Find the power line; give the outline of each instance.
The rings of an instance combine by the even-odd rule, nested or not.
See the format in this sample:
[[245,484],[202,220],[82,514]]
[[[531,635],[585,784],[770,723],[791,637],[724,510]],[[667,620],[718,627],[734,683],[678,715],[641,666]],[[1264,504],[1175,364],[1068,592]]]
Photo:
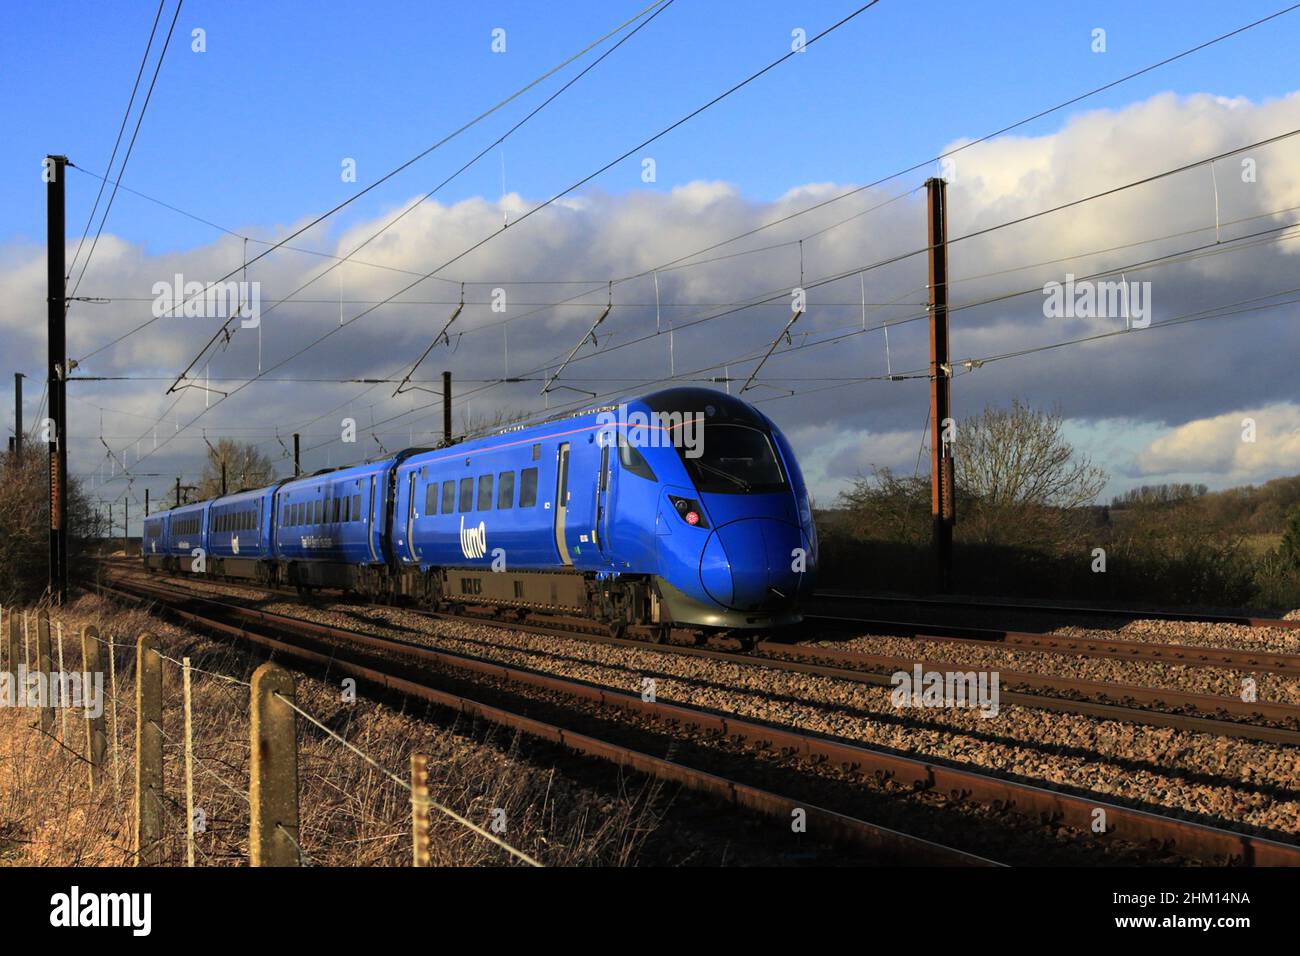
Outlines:
[[[674,0],[667,0],[647,18],[641,21],[635,28],[578,73],[494,141],[486,146],[449,176],[383,225],[356,246],[346,255],[301,285],[293,292],[272,304],[261,313],[263,317],[333,271],[409,214],[503,143],[513,134],[537,115],[650,23],[670,6]],[[188,367],[177,379],[173,389],[190,369]],[[221,332],[204,347],[211,347]],[[228,328],[231,320],[227,319],[222,328]],[[198,361],[197,356],[190,368]]]
[[[668,0],[657,0],[642,11],[527,84],[376,180],[245,262],[216,281],[223,282],[285,245],[289,241],[306,232],[411,166],[513,101],[591,50]],[[196,297],[188,295],[183,301],[175,304],[170,311],[173,315]],[[86,359],[121,341],[121,337],[88,354]],[[132,334],[152,324],[162,317],[155,317],[128,333]],[[206,346],[185,371],[189,371],[206,350]]]
[[[613,279],[615,284],[646,276],[656,271],[667,271],[690,259],[822,208],[949,157],[993,138],[1021,127],[1236,36],[1300,8],[1300,4],[1294,4],[1097,87],[1075,96],[936,156],[840,194],[733,236],[649,270]],[[521,280],[511,283],[498,280],[475,280],[464,282],[471,285],[534,284],[590,284],[602,286],[609,280]],[[240,235],[200,217],[126,187],[122,188],[232,235]],[[335,259],[341,257],[285,245],[287,239],[274,244],[251,239],[255,242],[271,245],[269,252],[279,248]],[[152,319],[83,357],[82,362],[116,344],[124,338],[152,324]],[[416,275],[413,271],[352,260],[358,264]],[[547,308],[565,304],[598,290],[593,289]],[[790,244],[783,243],[750,251],[760,252]],[[443,281],[457,281],[437,276],[428,276]],[[522,316],[515,319],[503,320],[505,324],[527,317]],[[813,237],[826,230],[818,230]]]
[[[165,4],[165,0],[160,0],[148,40],[119,129],[108,163],[108,170],[112,169],[138,90]],[[80,256],[86,238],[103,194],[105,181],[101,181],[96,197],[66,275],[65,280],[70,277]]]
[[[751,74],[689,113],[665,127],[650,137],[520,216],[512,225],[517,228],[519,223],[552,204],[650,144],[661,138],[761,77],[797,53],[793,49]],[[506,231],[504,227],[480,240],[428,273],[399,290],[379,305],[372,306],[326,333],[257,376],[272,372],[292,361],[339,330],[349,325],[473,252]],[[837,30],[877,4],[880,0],[871,0],[806,41],[804,49]],[[206,346],[176,381],[179,382],[206,350]],[[218,404],[242,390],[246,383],[221,399]],[[206,409],[185,426],[191,425],[210,409]]]
[[[152,96],[184,0],[177,0],[175,11],[162,47],[144,100],[118,174],[119,180],[124,172],[131,156],[146,112]],[[110,212],[117,193],[116,186],[110,194],[89,250],[69,297],[74,298],[92,258],[107,218]]]

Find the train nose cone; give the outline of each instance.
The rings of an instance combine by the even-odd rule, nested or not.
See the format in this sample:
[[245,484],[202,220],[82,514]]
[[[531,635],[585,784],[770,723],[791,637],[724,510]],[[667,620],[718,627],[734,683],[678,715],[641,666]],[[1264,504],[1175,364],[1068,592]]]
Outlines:
[[795,549],[804,547],[798,526],[763,517],[735,521],[715,529],[706,544],[702,554],[700,571],[702,585],[711,597],[720,604],[730,608],[749,609],[791,600],[797,592],[801,576],[793,568]]

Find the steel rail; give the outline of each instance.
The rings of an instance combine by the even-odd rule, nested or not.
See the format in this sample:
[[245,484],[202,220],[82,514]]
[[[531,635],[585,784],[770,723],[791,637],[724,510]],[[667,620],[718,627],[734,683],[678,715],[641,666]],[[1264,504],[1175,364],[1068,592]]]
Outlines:
[[1162,620],[1194,623],[1229,624],[1258,628],[1300,629],[1300,620],[1186,611],[1174,611],[1140,608],[1124,608],[1082,605],[1055,605],[1026,602],[928,597],[885,596],[843,591],[819,591],[813,595],[813,601],[822,600],[875,604],[906,605],[939,609],[978,610],[1110,618],[1130,620]]
[[[373,636],[188,594],[175,595],[150,585],[126,584],[125,588],[174,602],[179,601],[216,608],[219,612],[319,642],[330,653],[318,653],[318,661],[333,668],[361,666],[338,657],[338,643],[362,646],[444,668],[500,680],[647,717],[683,724],[762,748],[775,748],[812,761],[826,760],[847,770],[867,774],[917,790],[936,791],[958,802],[971,800],[1002,812],[1013,811],[1050,824],[1064,825],[1099,841],[1112,840],[1171,849],[1186,858],[1221,864],[1299,866],[1300,846],[1102,800],[1093,795],[1069,793],[834,738],[761,723],[658,700],[648,701],[636,694],[394,639]],[[167,609],[196,622],[218,624],[229,633],[253,637],[244,625],[234,626],[193,611],[166,605]],[[1101,810],[1104,814],[1105,832],[1098,835],[1091,830]],[[373,668],[377,683],[398,679]],[[281,640],[286,649],[304,650]],[[275,640],[259,634],[260,642]]]
[[[1052,694],[1000,691],[1000,701],[1031,708],[1176,729],[1280,745],[1300,746],[1300,705],[1191,692],[1175,689],[996,669],[1001,686],[1023,687]],[[873,671],[887,670],[891,674],[920,665],[924,671],[962,673],[984,669],[953,662],[761,641],[748,653],[616,637],[589,621],[575,619],[529,620],[406,608],[406,612],[439,620],[476,623],[503,629],[567,638],[652,652],[689,656],[882,686],[892,686],[890,677]],[[832,661],[845,666],[827,666],[817,661]],[[268,590],[266,585],[248,585],[258,590]],[[1128,706],[1129,701],[1150,706]]]
[[[452,709],[566,748],[586,756],[597,758],[711,795],[745,809],[787,820],[796,809],[805,812],[809,833],[820,839],[858,844],[879,855],[884,861],[912,865],[1003,866],[995,861],[962,850],[676,762],[420,683],[338,656],[337,651],[311,649],[203,614],[167,605],[165,610],[181,619],[260,646],[297,661],[347,675],[395,693]],[[142,596],[133,589],[151,590],[142,586],[126,585],[127,591],[99,583],[96,590],[138,600]],[[290,631],[308,622],[284,617]]]
[[1063,635],[967,626],[812,614],[804,614],[805,624],[833,629],[856,628],[911,637],[921,640],[966,644],[999,644],[1025,650],[1108,659],[1160,662],[1195,667],[1209,667],[1300,676],[1300,655],[1246,649],[1147,642]]

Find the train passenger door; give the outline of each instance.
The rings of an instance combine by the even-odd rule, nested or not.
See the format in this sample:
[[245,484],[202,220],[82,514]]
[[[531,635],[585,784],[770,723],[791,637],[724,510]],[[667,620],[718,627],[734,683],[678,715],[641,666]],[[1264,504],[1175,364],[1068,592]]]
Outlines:
[[610,551],[610,544],[608,540],[608,531],[610,449],[611,435],[606,433],[599,433],[601,449],[592,532],[593,540],[601,554],[608,558]]
[[378,516],[379,498],[377,492],[376,477],[372,473],[370,477],[369,492],[369,516],[366,522],[366,531],[370,554],[372,563],[378,563],[379,559],[375,544],[378,531],[382,526]]
[[415,508],[416,504],[415,497],[416,481],[418,472],[413,469],[410,473],[408,479],[406,529],[406,542],[407,550],[411,562],[418,563],[413,537],[414,530]]
[[557,481],[554,526],[554,536],[557,549],[563,564],[570,567],[573,563],[566,543],[566,520],[569,495],[569,469],[570,447],[569,443],[561,443],[557,455]]

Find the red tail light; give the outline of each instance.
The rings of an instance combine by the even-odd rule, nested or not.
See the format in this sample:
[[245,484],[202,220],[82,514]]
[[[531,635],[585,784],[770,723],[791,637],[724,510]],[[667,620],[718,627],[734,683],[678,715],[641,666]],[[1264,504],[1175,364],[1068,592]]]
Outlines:
[[698,502],[694,500],[670,495],[669,499],[680,518],[689,525],[698,527],[707,528],[709,525]]

